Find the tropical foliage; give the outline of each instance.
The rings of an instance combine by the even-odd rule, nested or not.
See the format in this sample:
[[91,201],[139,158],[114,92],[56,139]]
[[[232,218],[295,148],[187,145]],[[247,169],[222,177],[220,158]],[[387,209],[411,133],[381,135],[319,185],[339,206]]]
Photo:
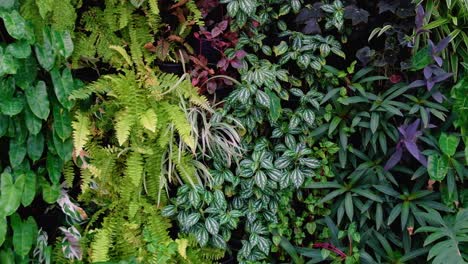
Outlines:
[[439,1],[283,0],[6,0],[0,1],[0,147],[4,150],[0,156],[0,263],[435,263],[468,263],[467,193],[463,187],[468,174],[467,29],[468,2],[464,0]]

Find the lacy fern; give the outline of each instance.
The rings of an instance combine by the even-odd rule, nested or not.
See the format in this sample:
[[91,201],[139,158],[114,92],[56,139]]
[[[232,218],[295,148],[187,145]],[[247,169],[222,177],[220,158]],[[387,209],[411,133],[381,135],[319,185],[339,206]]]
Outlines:
[[[112,47],[124,61],[119,74],[106,75],[88,86],[73,92],[72,97],[83,99],[95,97],[97,103],[88,110],[78,112],[73,123],[75,152],[78,159],[77,164],[81,165],[82,189],[80,200],[86,204],[93,204],[99,209],[86,228],[83,241],[91,247],[84,258],[94,262],[135,259],[144,263],[197,263],[189,259],[194,256],[183,239],[174,241],[168,235],[169,221],[159,215],[159,208],[167,203],[165,191],[170,183],[193,185],[209,181],[209,171],[202,163],[195,161],[196,139],[188,114],[188,109],[195,106],[194,102],[212,111],[205,98],[198,95],[187,76],[178,77],[154,71],[141,53],[135,52],[136,47]],[[196,256],[205,263],[211,262],[202,256]],[[215,259],[216,255],[206,253],[207,258]],[[98,220],[101,214],[105,215],[102,220]]]

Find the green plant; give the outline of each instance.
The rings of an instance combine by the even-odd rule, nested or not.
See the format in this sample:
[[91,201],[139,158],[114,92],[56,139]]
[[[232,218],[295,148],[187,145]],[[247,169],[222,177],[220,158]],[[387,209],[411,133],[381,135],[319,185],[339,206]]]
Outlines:
[[[70,111],[74,103],[67,98],[73,90],[81,86],[80,82],[73,79],[71,72],[67,65],[67,60],[73,51],[73,45],[69,31],[58,31],[45,26],[40,29],[40,35],[36,35],[31,21],[25,19],[18,10],[24,8],[16,1],[3,1],[0,5],[0,17],[3,21],[0,38],[0,133],[1,139],[0,144],[6,155],[2,155],[0,162],[1,175],[0,208],[1,229],[0,233],[2,262],[27,261],[38,256],[35,251],[32,255],[32,250],[37,238],[44,237],[43,232],[39,233],[36,219],[31,214],[30,207],[34,200],[53,205],[60,196],[62,168],[72,159],[71,118]],[[39,259],[51,261],[51,249],[46,240],[42,239]],[[42,194],[42,199],[35,198]],[[16,211],[22,211],[21,216]]]
[[419,227],[416,231],[416,233],[426,232],[431,234],[424,240],[424,246],[435,244],[429,249],[428,261],[432,259],[432,263],[436,264],[441,263],[466,263],[468,260],[466,244],[468,228],[467,224],[468,216],[466,209],[462,209],[454,216],[447,216],[443,218],[436,210],[428,209],[428,213],[422,212],[419,215],[427,221],[431,225]]

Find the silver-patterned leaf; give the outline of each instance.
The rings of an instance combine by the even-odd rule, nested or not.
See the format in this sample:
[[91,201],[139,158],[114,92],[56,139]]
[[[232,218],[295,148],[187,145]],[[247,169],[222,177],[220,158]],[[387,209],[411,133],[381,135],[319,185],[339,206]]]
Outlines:
[[219,226],[220,226],[217,220],[211,217],[208,217],[205,221],[205,225],[206,229],[209,233],[213,235],[217,235],[219,231]]
[[200,213],[192,213],[188,215],[183,223],[183,225],[187,228],[189,228],[194,225],[199,221],[200,217]]
[[303,184],[304,180],[304,176],[302,172],[298,169],[294,169],[291,173],[290,175],[291,181],[294,185],[297,189],[298,188]]
[[259,172],[258,170],[254,177],[256,185],[260,187],[262,189],[264,189],[266,185],[267,179],[267,178],[266,174],[262,171],[260,170]]

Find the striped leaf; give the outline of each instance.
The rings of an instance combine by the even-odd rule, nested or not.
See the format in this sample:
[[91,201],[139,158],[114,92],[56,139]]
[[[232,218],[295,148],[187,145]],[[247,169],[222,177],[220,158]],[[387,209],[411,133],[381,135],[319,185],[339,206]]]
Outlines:
[[217,235],[219,231],[219,225],[218,221],[211,217],[208,217],[205,221],[205,225],[206,229],[209,233],[213,235]]

